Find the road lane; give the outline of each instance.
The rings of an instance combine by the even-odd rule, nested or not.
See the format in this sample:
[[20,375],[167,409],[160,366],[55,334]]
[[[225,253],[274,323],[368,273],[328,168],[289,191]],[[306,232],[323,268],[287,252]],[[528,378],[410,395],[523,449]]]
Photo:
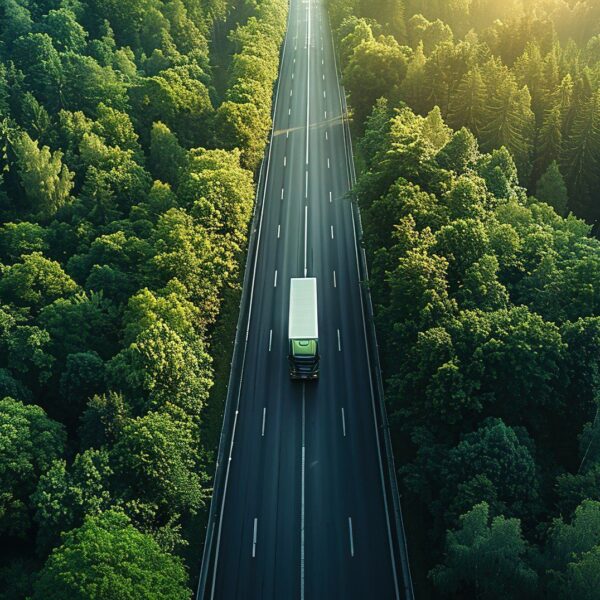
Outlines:
[[[275,107],[274,128],[267,174],[254,287],[239,410],[222,514],[218,527],[216,559],[209,597],[261,599],[326,598],[398,598],[381,482],[362,314],[351,208],[346,195],[349,188],[338,85],[328,20],[321,0],[291,0],[288,28]],[[287,363],[287,327],[290,277],[317,276],[320,339],[322,359],[320,381],[306,384],[290,381]]]

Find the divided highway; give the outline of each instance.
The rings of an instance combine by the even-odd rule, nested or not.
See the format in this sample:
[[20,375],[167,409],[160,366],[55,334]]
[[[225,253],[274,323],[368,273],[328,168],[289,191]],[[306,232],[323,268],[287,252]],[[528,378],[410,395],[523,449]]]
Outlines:
[[[224,489],[214,508],[213,553],[203,597],[221,599],[399,599],[403,588],[392,541],[393,523],[383,489],[383,468],[380,456],[359,283],[359,271],[352,209],[347,196],[349,181],[339,85],[328,18],[322,0],[292,0],[276,98],[273,135],[265,164],[263,201],[259,208],[256,255],[246,287],[250,313],[247,332],[242,333],[246,347],[235,399],[238,410],[232,418],[233,437],[224,457]],[[318,383],[290,382],[287,360],[287,336],[290,278],[306,276],[318,278],[319,337],[321,354],[321,374]]]

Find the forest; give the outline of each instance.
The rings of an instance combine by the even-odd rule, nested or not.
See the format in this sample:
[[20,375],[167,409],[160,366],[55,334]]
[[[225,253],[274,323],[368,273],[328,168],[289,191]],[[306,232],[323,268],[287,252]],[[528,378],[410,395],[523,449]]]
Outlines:
[[425,598],[596,600],[600,590],[600,241],[594,236],[600,211],[600,4],[583,0],[355,0],[329,0],[330,13],[350,107],[359,174],[354,194],[361,207],[388,409],[392,428],[416,597]]
[[0,7],[0,415],[0,599],[133,598],[176,600],[191,598],[198,570],[223,394],[231,345],[248,229],[255,195],[255,174],[270,130],[272,93],[287,16],[285,0],[241,1],[213,0],[1,0]]

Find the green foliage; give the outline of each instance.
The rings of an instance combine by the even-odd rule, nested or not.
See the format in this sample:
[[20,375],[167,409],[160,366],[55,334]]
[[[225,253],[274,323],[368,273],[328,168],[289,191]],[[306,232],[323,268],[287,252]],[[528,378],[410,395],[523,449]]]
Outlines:
[[31,516],[30,496],[34,490],[39,476],[49,468],[53,460],[61,456],[64,451],[66,438],[62,425],[49,419],[43,409],[34,405],[25,405],[19,401],[7,397],[0,401],[0,439],[2,460],[0,464],[0,529],[3,533],[25,538],[29,532]]
[[[534,193],[540,179],[554,161],[558,163],[566,185],[568,208],[591,223],[598,221],[598,163],[599,159],[598,70],[600,45],[596,33],[599,15],[594,3],[587,0],[568,2],[560,0],[513,0],[502,3],[497,0],[414,0],[371,2],[352,0],[328,0],[339,50],[341,66],[358,132],[362,131],[366,119],[378,98],[385,97],[400,107],[404,101],[418,114],[424,114],[437,106],[452,128],[468,127],[487,153],[504,146],[510,151],[518,168],[522,184]],[[386,69],[384,56],[391,57],[397,44],[406,44],[411,47],[403,50],[407,64]],[[562,189],[559,209],[564,201]]]
[[143,503],[156,504],[160,513],[172,516],[183,511],[195,512],[204,504],[205,492],[202,486],[203,480],[199,471],[198,449],[194,439],[194,431],[191,422],[176,419],[166,412],[148,412],[145,416],[130,420],[125,423],[118,436],[117,442],[111,450],[111,458],[117,479],[117,487],[123,490],[124,497],[129,500],[139,498]]
[[393,97],[397,94],[397,89],[406,75],[408,66],[405,50],[401,47],[392,36],[381,36],[375,39],[370,33],[370,37],[356,46],[343,72],[344,81],[349,93],[358,121],[362,122],[370,111],[376,100],[382,96]]
[[552,161],[546,172],[542,176],[538,182],[537,187],[537,198],[543,202],[550,205],[559,215],[565,216],[567,212],[567,203],[569,199],[567,192],[567,187],[558,167],[557,161]]
[[109,480],[113,473],[109,463],[107,451],[90,449],[76,456],[72,465],[68,468],[65,460],[61,459],[54,460],[47,470],[41,475],[31,500],[35,511],[35,521],[39,524],[38,539],[38,551],[44,553],[60,542],[61,534],[81,526],[86,515],[99,515],[113,504],[108,488]]
[[477,505],[461,517],[460,529],[447,532],[445,561],[430,573],[436,587],[447,597],[455,597],[458,593],[476,599],[522,598],[530,598],[536,587],[537,575],[527,562],[527,543],[523,538],[519,520],[497,516],[490,521],[488,505],[484,502]]
[[16,306],[29,307],[35,311],[39,311],[43,307],[58,299],[73,296],[78,290],[78,286],[62,269],[58,262],[49,260],[39,252],[21,256],[21,261],[13,265],[4,267],[0,284],[0,297],[7,302],[13,302]]
[[[557,565],[546,558],[530,558],[529,545],[535,543],[544,556],[551,554],[552,537],[543,551],[545,525],[560,509],[566,516],[586,499],[599,500],[600,421],[597,411],[599,334],[597,288],[600,259],[600,243],[590,236],[590,227],[566,212],[565,180],[554,157],[538,183],[542,200],[526,195],[511,151],[505,146],[484,153],[469,130],[449,131],[437,109],[422,117],[389,101],[377,101],[358,145],[365,158],[355,191],[362,210],[367,253],[389,412],[394,434],[404,451],[397,457],[410,518],[417,513],[429,535],[426,546],[435,549],[417,564],[433,567],[444,527],[453,527],[464,512],[461,528],[448,534],[446,560],[431,573],[440,595],[454,598],[573,597],[573,589],[584,598],[595,591],[597,550],[589,546]],[[499,88],[504,70],[491,64],[485,86]],[[467,516],[477,533],[464,533]]]
[[101,600],[124,600],[128,598],[147,598],[151,600],[187,600],[191,594],[186,584],[187,576],[181,559],[165,553],[149,535],[137,531],[123,514],[111,510],[96,516],[89,516],[80,528],[66,534],[63,543],[50,555],[35,584],[32,599],[59,599],[67,596],[79,600],[94,598]]
[[31,211],[37,219],[45,221],[54,216],[59,209],[68,202],[73,185],[73,175],[62,162],[62,153],[59,151],[52,153],[46,145],[40,149],[37,143],[29,137],[28,133],[23,133],[13,144],[20,179],[26,196],[30,204]]
[[[189,598],[184,563],[168,554],[188,543],[204,516],[214,442],[202,426],[213,385],[212,348],[229,345],[227,329],[219,324],[222,300],[238,287],[255,193],[254,171],[261,160],[271,124],[272,99],[289,4],[281,0],[236,3],[226,0],[6,0],[0,3],[0,169],[0,398],[8,397],[0,411],[0,540],[9,551],[0,562],[0,597]],[[201,549],[195,542],[186,557],[193,566]],[[210,414],[218,414],[221,398],[216,396]],[[116,507],[129,516],[107,512]],[[39,579],[33,574],[46,561]]]

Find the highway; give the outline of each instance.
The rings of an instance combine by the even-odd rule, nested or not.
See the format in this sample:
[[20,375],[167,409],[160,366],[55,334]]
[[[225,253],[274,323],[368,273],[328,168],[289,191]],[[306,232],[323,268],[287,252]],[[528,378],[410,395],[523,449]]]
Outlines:
[[[218,507],[214,536],[215,553],[205,597],[220,599],[390,599],[403,597],[392,541],[392,526],[382,484],[382,460],[380,456],[359,283],[358,258],[349,193],[349,179],[342,120],[341,100],[332,40],[324,0],[291,0],[288,26],[275,102],[274,129],[265,164],[264,200],[258,220],[257,251],[250,282],[250,315],[233,438],[229,448],[224,492]],[[291,277],[317,277],[321,374],[318,383],[290,382],[287,360],[287,326]]]

